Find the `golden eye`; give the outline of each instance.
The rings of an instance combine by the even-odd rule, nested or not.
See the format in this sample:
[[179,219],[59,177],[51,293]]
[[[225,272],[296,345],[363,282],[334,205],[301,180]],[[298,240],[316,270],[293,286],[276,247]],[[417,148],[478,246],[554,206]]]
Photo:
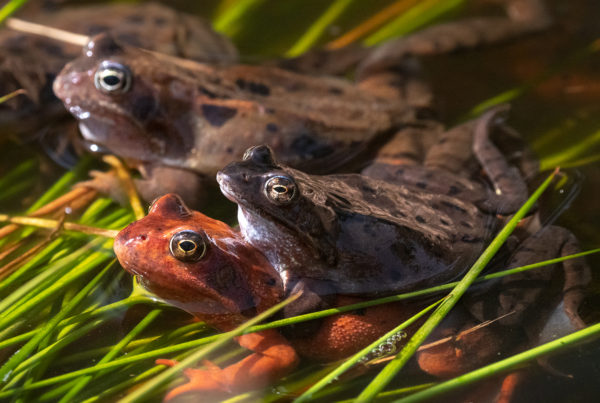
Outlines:
[[98,68],[94,77],[94,83],[97,89],[105,93],[123,93],[127,91],[131,84],[131,71],[125,66],[115,62],[103,61]]
[[206,254],[207,244],[202,236],[197,232],[189,230],[184,230],[173,235],[170,241],[170,251],[173,256],[179,260],[187,262],[200,260]]
[[290,203],[296,195],[297,191],[296,185],[292,179],[285,176],[273,176],[265,184],[265,193],[268,199],[274,203],[282,205]]

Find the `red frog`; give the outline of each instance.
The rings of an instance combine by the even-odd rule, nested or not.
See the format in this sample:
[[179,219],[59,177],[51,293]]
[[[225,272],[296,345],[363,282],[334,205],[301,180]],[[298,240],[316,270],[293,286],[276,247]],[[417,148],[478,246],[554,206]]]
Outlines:
[[[147,216],[123,229],[115,240],[114,248],[121,265],[129,272],[137,276],[144,287],[165,301],[184,310],[221,331],[228,331],[282,300],[284,294],[282,281],[279,274],[259,251],[246,242],[238,232],[224,223],[187,208],[176,194],[168,194],[154,202]],[[295,368],[301,355],[318,361],[331,361],[346,357],[362,348],[397,325],[403,316],[399,305],[390,304],[325,319],[321,322],[317,332],[308,337],[289,340],[276,329],[267,330],[237,337],[236,342],[254,353],[240,361],[222,369],[210,364],[208,369],[186,369],[190,382],[174,389],[166,396],[167,400],[185,392],[198,391],[209,393],[230,393],[266,386],[281,378]],[[355,298],[340,297],[336,304],[343,305],[360,301]],[[171,364],[167,359],[158,363]]]

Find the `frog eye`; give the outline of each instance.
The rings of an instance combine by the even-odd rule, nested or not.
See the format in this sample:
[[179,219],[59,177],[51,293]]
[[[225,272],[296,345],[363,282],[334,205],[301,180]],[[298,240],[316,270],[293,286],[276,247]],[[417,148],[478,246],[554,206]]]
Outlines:
[[296,184],[294,182],[291,178],[284,176],[274,176],[269,179],[265,184],[265,193],[268,199],[273,202],[277,204],[283,205],[291,202],[294,198],[297,192]]
[[185,230],[179,232],[172,236],[170,243],[170,251],[173,256],[179,260],[186,262],[196,261],[201,259],[206,254],[207,244],[201,235],[197,232],[189,230]]
[[127,91],[131,84],[131,72],[127,67],[118,63],[103,61],[100,65],[95,74],[94,79],[94,83],[97,89],[106,93],[123,93]]

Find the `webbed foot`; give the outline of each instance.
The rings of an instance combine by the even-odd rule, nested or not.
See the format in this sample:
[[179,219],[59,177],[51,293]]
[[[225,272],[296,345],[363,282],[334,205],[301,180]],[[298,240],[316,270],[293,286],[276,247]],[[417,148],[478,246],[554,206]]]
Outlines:
[[[184,393],[197,392],[205,392],[212,395],[223,394],[230,392],[229,383],[230,382],[225,373],[220,367],[209,361],[205,360],[202,362],[206,369],[202,369],[188,368],[183,371],[184,375],[188,378],[188,382],[182,385],[176,387],[168,392],[163,401],[169,401]],[[178,364],[178,361],[167,359],[159,359],[155,361],[157,365],[164,365],[172,367]]]

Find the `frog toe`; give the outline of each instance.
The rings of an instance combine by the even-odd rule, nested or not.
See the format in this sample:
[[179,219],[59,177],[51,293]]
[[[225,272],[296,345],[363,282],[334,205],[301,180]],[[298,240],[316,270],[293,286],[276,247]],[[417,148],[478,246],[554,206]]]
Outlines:
[[[204,398],[206,394],[215,395],[221,395],[230,392],[228,385],[229,383],[222,369],[210,361],[203,361],[203,365],[208,369],[202,369],[188,368],[183,371],[184,375],[188,378],[188,382],[182,385],[176,387],[169,391],[163,401],[169,401],[183,394],[190,393],[202,393]],[[179,361],[164,359],[160,359],[155,362],[160,365],[173,366],[177,365]]]
[[96,170],[92,170],[90,173],[91,179],[76,184],[75,187],[84,187],[93,189],[112,198],[122,205],[128,205],[128,199],[126,193],[121,184],[119,179],[113,170],[106,172]]

